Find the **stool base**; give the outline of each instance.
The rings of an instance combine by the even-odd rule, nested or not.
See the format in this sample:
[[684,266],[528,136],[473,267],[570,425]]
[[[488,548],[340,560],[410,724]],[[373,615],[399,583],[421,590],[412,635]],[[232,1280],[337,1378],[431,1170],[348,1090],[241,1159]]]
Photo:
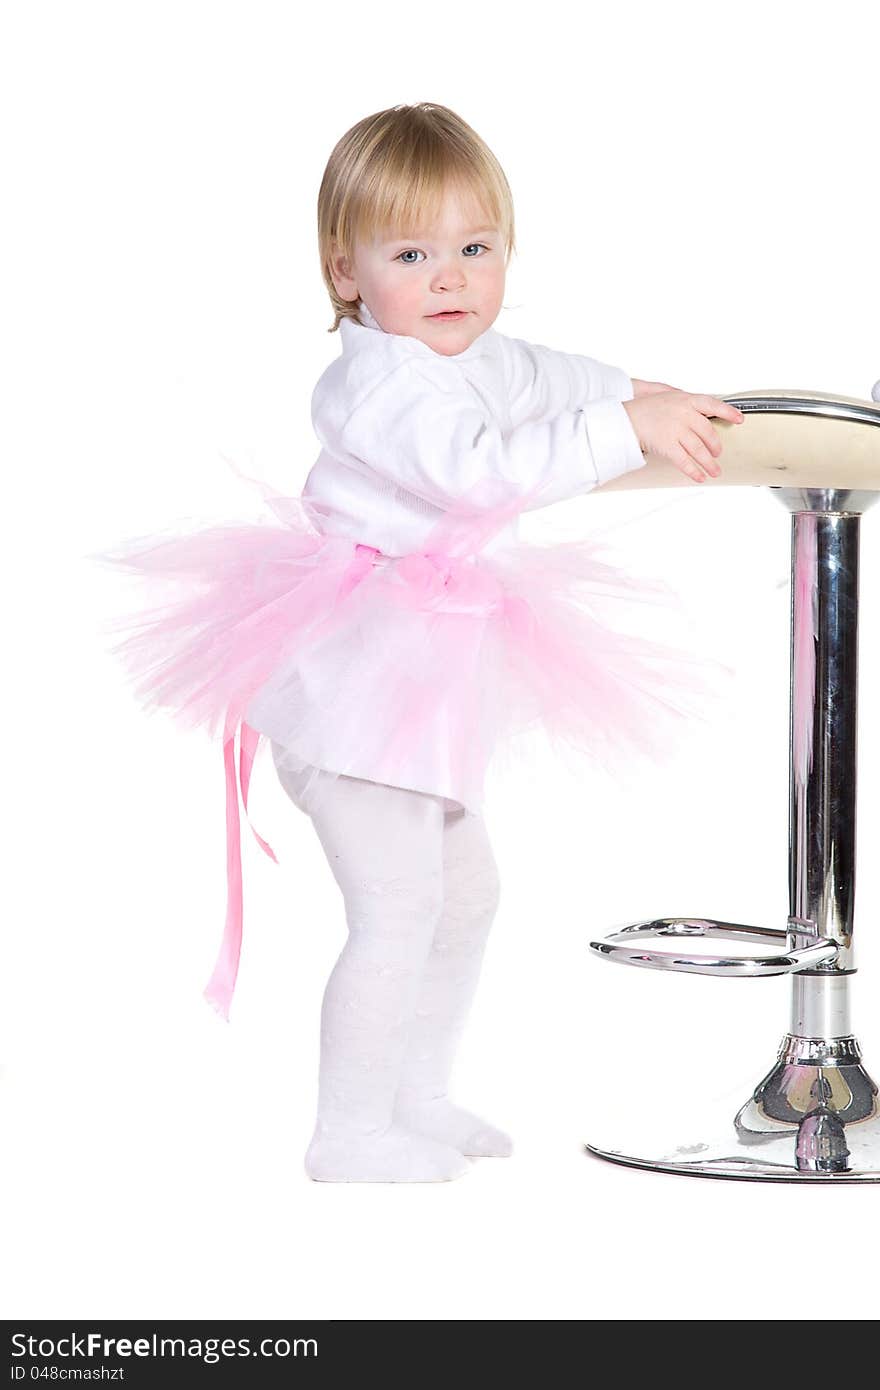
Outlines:
[[585,1151],[610,1162],[668,1173],[737,1180],[841,1183],[880,1181],[880,1110],[877,1087],[861,1064],[859,1046],[852,1035],[830,1039],[805,1038],[789,1035],[783,1040],[777,1062],[730,1122],[707,1120],[692,1127],[689,1142],[665,1146],[646,1136],[619,1150],[586,1143]]

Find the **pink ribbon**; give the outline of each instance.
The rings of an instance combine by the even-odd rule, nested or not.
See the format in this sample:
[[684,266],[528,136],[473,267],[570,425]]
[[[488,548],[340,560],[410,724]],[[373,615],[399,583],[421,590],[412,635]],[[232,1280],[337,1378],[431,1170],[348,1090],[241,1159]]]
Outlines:
[[442,605],[449,612],[472,609],[484,610],[503,597],[503,590],[496,577],[464,557],[460,557],[441,552],[411,553],[394,560],[394,569],[406,582],[406,590],[400,590],[400,603],[423,607],[436,607]]
[[239,777],[242,803],[258,844],[276,864],[277,856],[250,821],[247,804],[252,768],[261,735],[242,720],[236,725],[230,714],[225,725],[223,746],[226,794],[227,869],[227,908],[224,932],[220,949],[211,978],[203,995],[227,1022],[239,967],[243,927],[243,890],[238,799],[234,745],[236,730],[240,731]]

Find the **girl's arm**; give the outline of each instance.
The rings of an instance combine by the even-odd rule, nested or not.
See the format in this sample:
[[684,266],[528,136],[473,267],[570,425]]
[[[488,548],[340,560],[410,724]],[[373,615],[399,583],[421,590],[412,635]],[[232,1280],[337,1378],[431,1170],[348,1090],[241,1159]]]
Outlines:
[[542,345],[499,334],[497,338],[500,345],[505,375],[505,390],[510,409],[511,423],[515,426],[525,421],[548,418],[564,409],[575,409],[591,401],[606,398],[628,400],[634,397],[633,384],[626,371],[580,354],[562,352]]
[[312,421],[319,440],[329,454],[355,470],[380,476],[446,511],[466,499],[476,512],[493,507],[492,483],[525,498],[524,511],[590,491],[610,479],[646,465],[634,428],[621,401],[607,396],[573,409],[563,408],[548,417],[524,422],[503,433],[497,419],[478,395],[449,370],[449,363],[411,356],[387,366],[359,394],[353,405],[346,385],[344,357],[337,360],[320,380],[312,396]]
[[504,360],[512,417],[515,424],[527,419],[545,418],[561,409],[573,409],[589,401],[609,396],[624,401],[665,391],[680,390],[666,383],[630,378],[624,370],[580,354],[569,353],[499,334]]

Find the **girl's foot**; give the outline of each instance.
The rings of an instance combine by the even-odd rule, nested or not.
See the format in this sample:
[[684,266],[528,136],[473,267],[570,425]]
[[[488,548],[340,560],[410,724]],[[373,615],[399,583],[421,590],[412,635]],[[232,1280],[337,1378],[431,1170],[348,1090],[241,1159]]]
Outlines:
[[418,1133],[452,1146],[466,1156],[477,1157],[491,1156],[506,1157],[513,1152],[513,1142],[510,1136],[489,1124],[479,1116],[457,1106],[444,1097],[420,1101],[398,1095],[395,1105],[394,1121]]
[[452,1180],[470,1171],[470,1165],[459,1149],[394,1123],[383,1133],[371,1136],[329,1137],[316,1131],[305,1156],[305,1171],[315,1181],[341,1182],[438,1182]]

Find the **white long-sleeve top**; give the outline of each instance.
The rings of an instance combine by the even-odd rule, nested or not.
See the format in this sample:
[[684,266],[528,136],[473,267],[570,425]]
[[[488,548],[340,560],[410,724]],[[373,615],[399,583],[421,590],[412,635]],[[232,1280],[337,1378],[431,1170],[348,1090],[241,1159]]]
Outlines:
[[[319,507],[322,531],[352,538],[394,556],[420,550],[438,517],[486,475],[498,477],[523,494],[541,482],[536,507],[582,494],[621,474],[646,465],[623,401],[634,398],[633,382],[623,370],[579,354],[565,353],[488,329],[454,357],[440,354],[417,338],[384,332],[363,302],[358,301],[360,323],[346,317],[339,325],[343,353],[321,374],[310,401],[313,425],[322,449],[304,484],[302,497]],[[486,551],[512,541],[516,528],[515,517],[485,545]]]

